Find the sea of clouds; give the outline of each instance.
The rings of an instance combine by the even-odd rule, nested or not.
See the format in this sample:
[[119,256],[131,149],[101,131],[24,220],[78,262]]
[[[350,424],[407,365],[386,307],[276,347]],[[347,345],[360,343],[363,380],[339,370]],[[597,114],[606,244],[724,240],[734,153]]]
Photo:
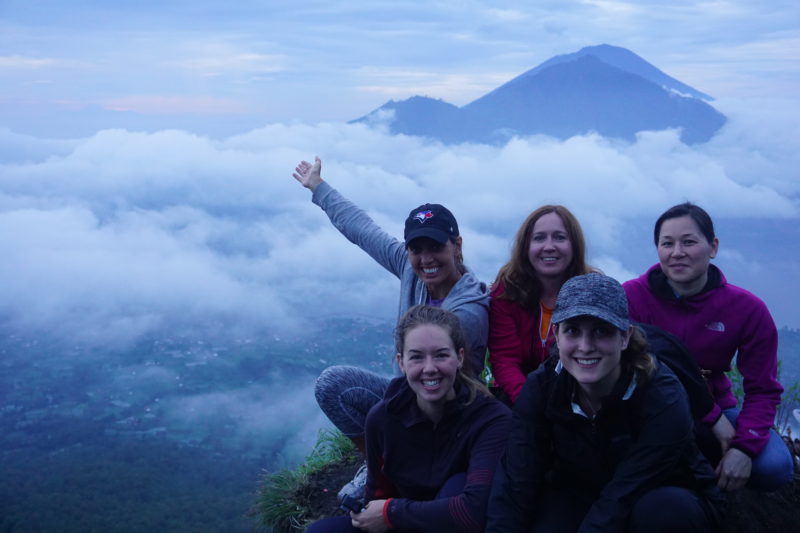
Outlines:
[[[730,280],[764,297],[780,326],[800,327],[795,305],[799,296],[800,142],[795,134],[800,106],[770,102],[716,102],[730,120],[710,143],[692,147],[680,143],[677,131],[643,132],[633,144],[586,134],[563,141],[545,137],[515,139],[503,146],[471,145],[448,146],[346,123],[272,124],[230,138],[212,139],[183,131],[138,132],[109,129],[81,139],[41,139],[0,129],[0,308],[3,323],[20,331],[44,331],[70,342],[110,348],[109,357],[138,340],[173,328],[220,322],[245,335],[250,331],[300,336],[325,316],[368,316],[394,321],[398,282],[339,234],[291,173],[301,159],[323,158],[323,178],[371,215],[388,233],[400,237],[408,210],[424,202],[444,203],[458,216],[467,264],[488,282],[507,259],[516,228],[530,211],[544,203],[563,203],[576,214],[586,233],[591,263],[624,282],[657,260],[650,233],[653,221],[665,208],[687,199],[705,206],[720,225],[721,252],[716,260]],[[189,426],[227,414],[241,442],[257,443],[283,434],[282,454],[291,461],[310,446],[324,419],[313,403],[312,376],[278,381],[190,396],[163,394],[163,406],[169,424]],[[288,412],[299,413],[297,427],[278,424]]]
[[[638,274],[657,258],[649,238],[650,225],[664,208],[687,199],[705,206],[717,221],[773,221],[793,239],[800,214],[800,142],[793,133],[799,107],[747,102],[717,103],[731,120],[709,144],[694,146],[682,145],[675,131],[641,133],[634,144],[587,135],[562,141],[544,137],[516,139],[503,146],[466,145],[448,146],[351,124],[273,124],[218,141],[181,131],[140,132],[103,130],[88,138],[63,140],[33,138],[0,129],[0,276],[0,314],[20,327],[45,327],[71,337],[118,343],[129,342],[168,322],[218,317],[245,327],[273,328],[309,327],[320,314],[365,314],[392,319],[396,308],[397,282],[339,234],[290,174],[300,159],[323,158],[323,177],[368,213],[392,235],[401,236],[403,221],[410,208],[427,201],[447,204],[459,219],[467,264],[488,282],[507,258],[512,237],[524,217],[541,203],[563,203],[575,213],[585,229],[591,262],[622,281]],[[800,320],[787,311],[798,293],[798,282],[779,277],[797,266],[798,256],[778,247],[736,242],[736,235],[720,235],[722,246],[718,262],[731,280],[760,294],[772,308],[779,325],[800,326]]]

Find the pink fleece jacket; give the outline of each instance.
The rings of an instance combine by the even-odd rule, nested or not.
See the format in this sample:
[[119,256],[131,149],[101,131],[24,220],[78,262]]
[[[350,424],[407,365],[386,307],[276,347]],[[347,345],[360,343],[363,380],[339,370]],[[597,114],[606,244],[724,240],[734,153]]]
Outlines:
[[[629,309],[632,320],[656,325],[681,339],[695,358],[701,369],[710,371],[707,382],[718,407],[724,409],[736,406],[737,401],[731,389],[732,385],[724,372],[730,370],[732,361],[736,355],[736,365],[743,377],[744,401],[737,423],[736,434],[731,444],[754,458],[766,445],[783,389],[777,380],[777,331],[773,320],[766,306],[758,297],[743,289],[727,283],[723,274],[713,265],[709,265],[709,282],[699,294],[684,298],[677,297],[669,286],[659,265],[654,265],[644,275],[623,284],[629,300]],[[719,416],[719,410],[715,409],[706,416],[706,422]]]

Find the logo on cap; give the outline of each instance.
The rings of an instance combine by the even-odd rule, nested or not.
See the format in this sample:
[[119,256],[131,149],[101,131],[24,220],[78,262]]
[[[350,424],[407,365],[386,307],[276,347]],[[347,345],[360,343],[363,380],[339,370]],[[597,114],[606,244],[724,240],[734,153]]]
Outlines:
[[434,216],[431,210],[427,210],[425,211],[421,211],[415,214],[414,218],[420,221],[420,223],[423,223]]

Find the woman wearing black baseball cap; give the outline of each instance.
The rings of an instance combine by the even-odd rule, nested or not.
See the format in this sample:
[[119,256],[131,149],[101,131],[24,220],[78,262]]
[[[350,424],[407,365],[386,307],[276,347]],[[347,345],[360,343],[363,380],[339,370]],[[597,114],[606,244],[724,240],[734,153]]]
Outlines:
[[[321,178],[321,161],[317,156],[313,164],[303,160],[296,168],[293,177],[312,192],[312,201],[324,210],[335,227],[349,240],[358,246],[400,280],[400,294],[397,317],[402,317],[413,305],[424,304],[440,307],[457,315],[467,338],[465,369],[472,375],[478,375],[483,368],[488,332],[488,296],[485,285],[463,264],[462,241],[456,219],[448,209],[439,204],[424,204],[411,210],[405,222],[404,240],[400,241],[385,232],[362,210],[345,198]],[[364,422],[369,409],[383,397],[390,379],[356,367],[334,366],[325,370],[316,381],[315,394],[321,408],[332,422],[363,451]]]

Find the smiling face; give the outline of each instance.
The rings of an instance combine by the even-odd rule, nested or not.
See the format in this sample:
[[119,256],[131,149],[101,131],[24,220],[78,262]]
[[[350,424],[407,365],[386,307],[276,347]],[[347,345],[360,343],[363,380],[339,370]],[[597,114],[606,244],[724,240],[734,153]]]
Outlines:
[[566,276],[566,272],[573,258],[573,248],[566,228],[560,216],[555,211],[543,215],[535,222],[529,243],[528,254],[528,259],[536,274],[541,278],[546,278],[563,280]]
[[417,402],[423,412],[436,422],[440,416],[444,405],[447,401],[455,398],[454,384],[458,370],[463,364],[464,353],[463,349],[456,351],[449,333],[444,327],[432,324],[420,324],[407,331],[404,338],[403,353],[397,354],[398,365],[405,375],[410,387],[417,396]]
[[661,268],[673,289],[682,296],[689,296],[699,293],[703,288],[707,280],[708,267],[711,259],[715,257],[718,249],[718,241],[715,237],[710,243],[705,237],[697,224],[689,215],[664,220],[661,226],[658,237],[658,254]]
[[446,297],[450,290],[461,277],[461,273],[458,267],[458,258],[461,252],[461,237],[456,237],[454,242],[449,240],[443,244],[433,239],[425,237],[420,237],[409,242],[407,249],[409,262],[418,278],[423,281],[433,299],[442,299]]
[[564,368],[576,381],[590,399],[596,401],[610,393],[621,374],[621,353],[627,346],[632,330],[623,332],[607,322],[593,316],[579,316],[564,321],[555,326],[556,340],[560,360]]

